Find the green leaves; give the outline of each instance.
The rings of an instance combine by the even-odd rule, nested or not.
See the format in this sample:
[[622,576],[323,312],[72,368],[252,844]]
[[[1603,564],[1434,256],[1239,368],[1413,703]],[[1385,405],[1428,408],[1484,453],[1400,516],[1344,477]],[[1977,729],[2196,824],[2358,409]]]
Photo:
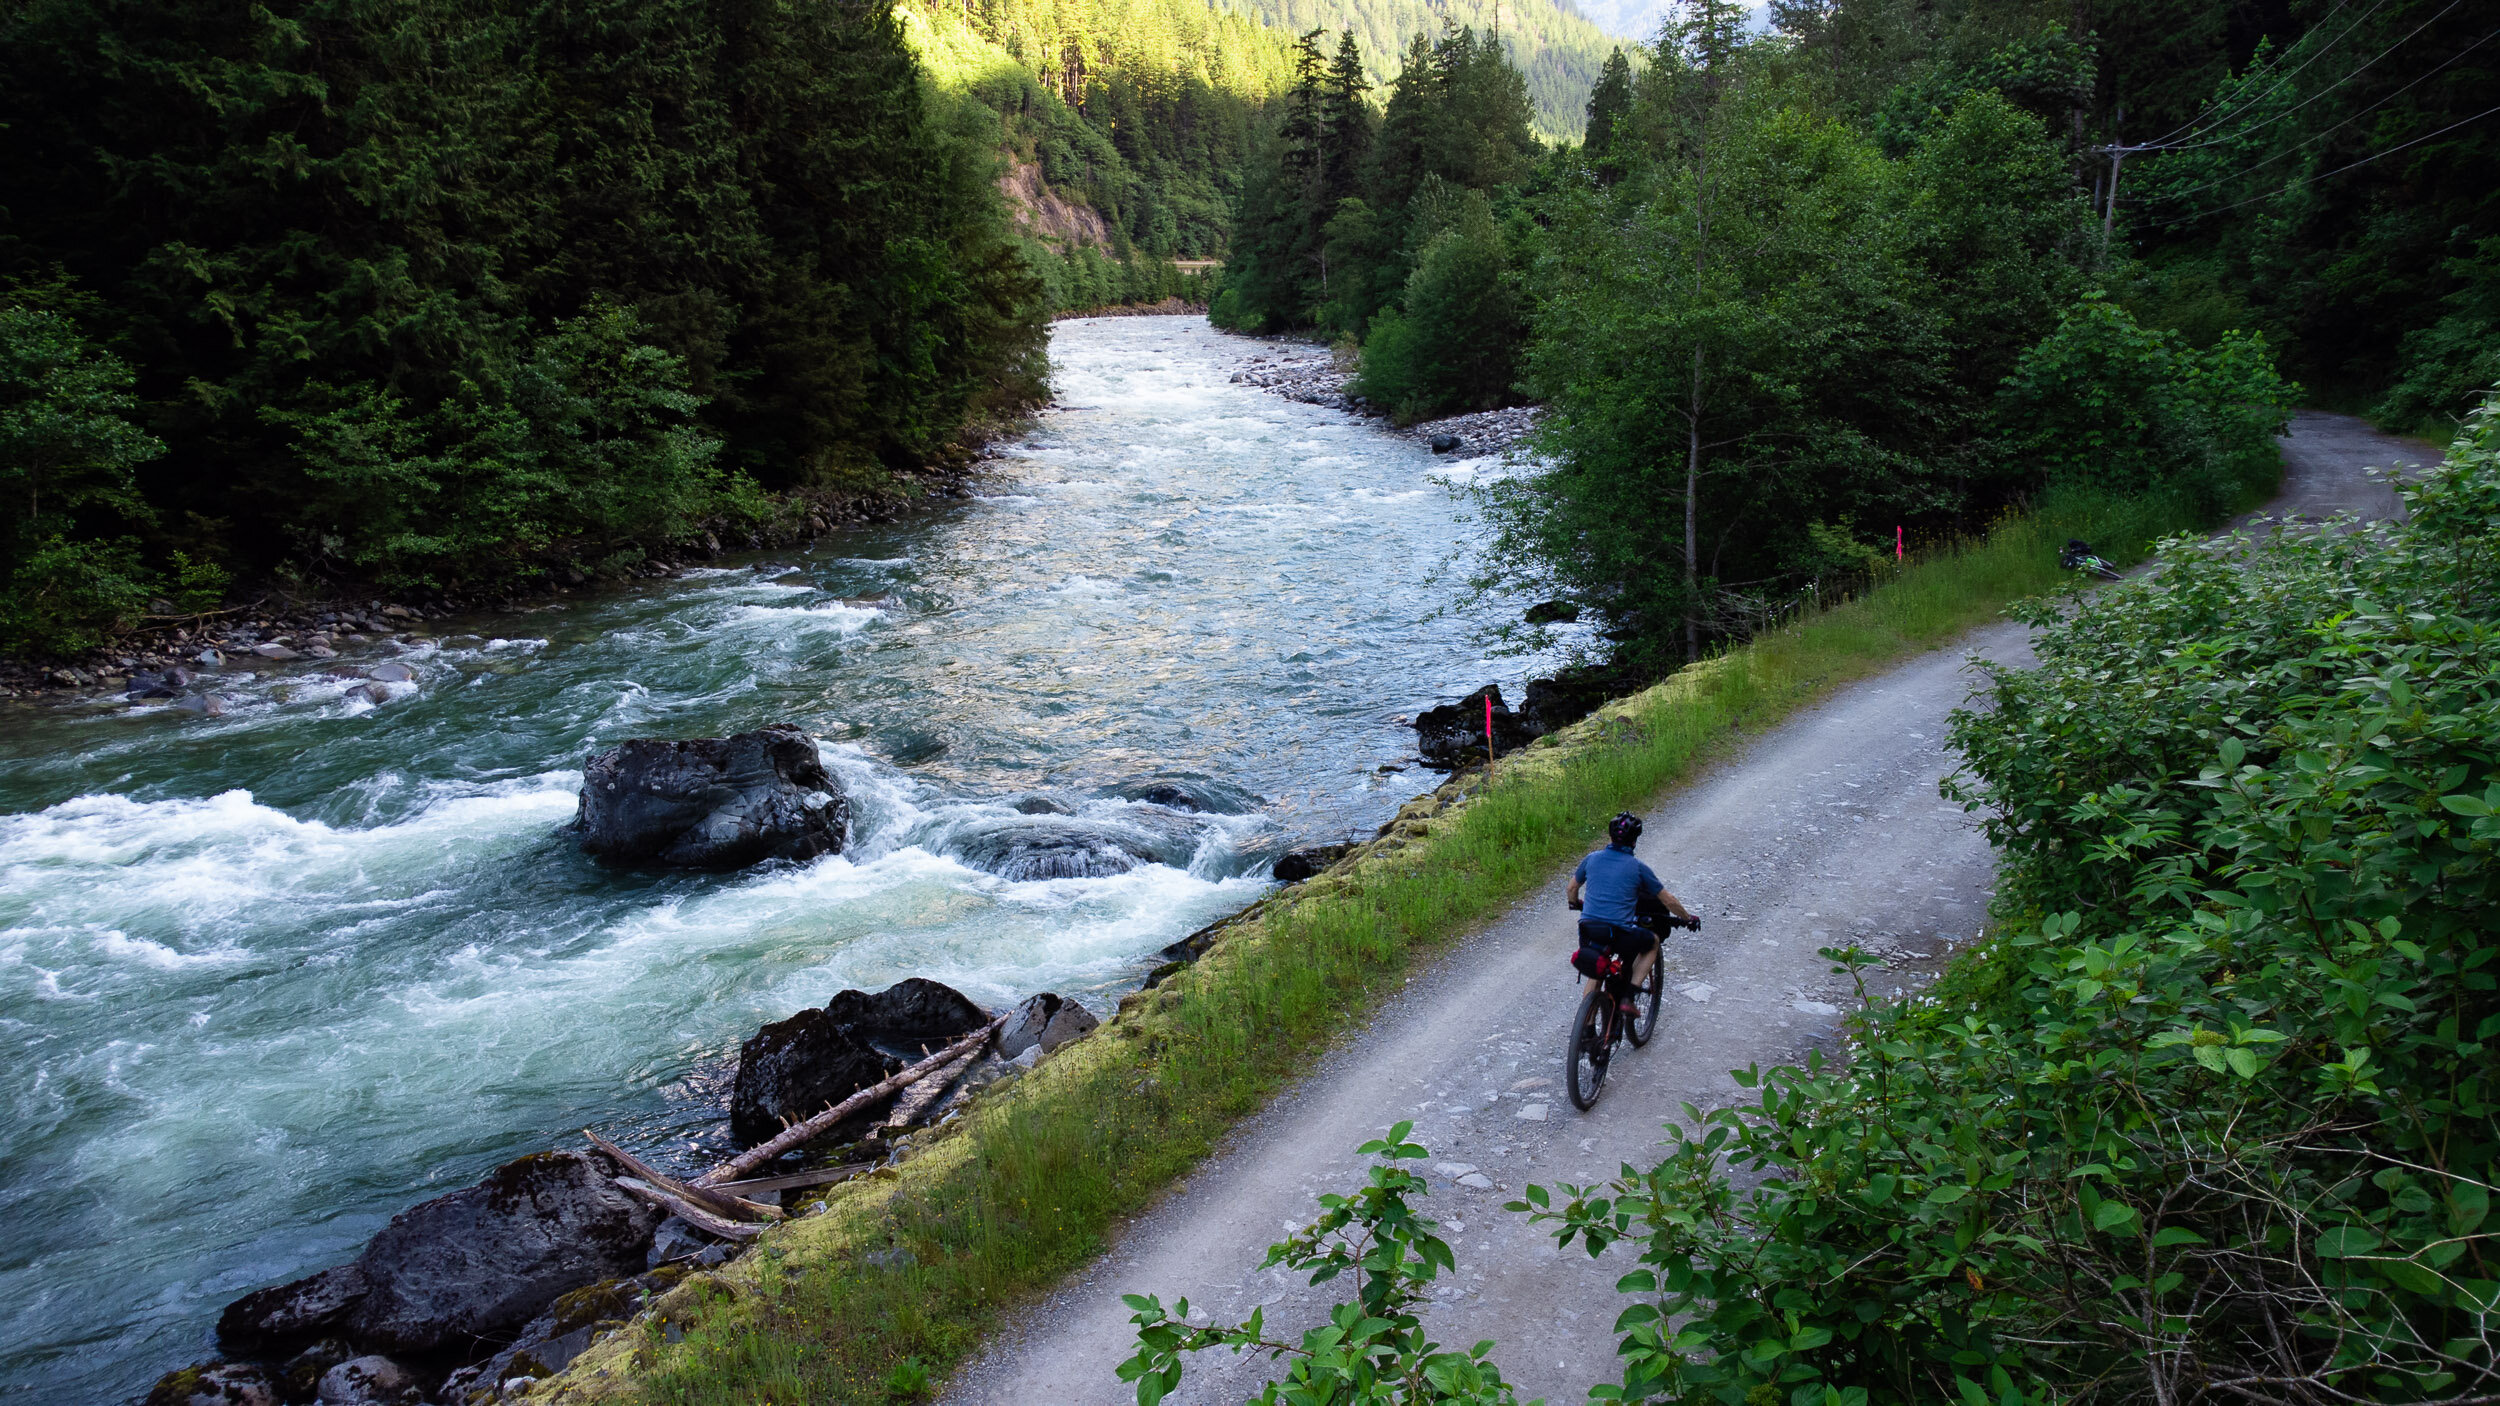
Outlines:
[[1428,1286],[1455,1263],[1452,1251],[1411,1208],[1408,1198],[1426,1193],[1424,1181],[1396,1164],[1430,1157],[1427,1148],[1408,1140],[1413,1123],[1401,1122],[1357,1151],[1381,1160],[1368,1171],[1365,1186],[1349,1195],[1322,1195],[1322,1215],[1302,1231],[1270,1247],[1264,1263],[1308,1272],[1314,1286],[1351,1272],[1357,1283],[1355,1299],[1335,1305],[1326,1323],[1306,1331],[1297,1344],[1268,1338],[1260,1311],[1239,1325],[1191,1326],[1186,1298],[1168,1314],[1153,1296],[1123,1295],[1137,1329],[1138,1351],[1118,1368],[1119,1380],[1136,1382],[1138,1406],[1154,1406],[1179,1385],[1185,1355],[1218,1346],[1265,1351],[1288,1362],[1282,1381],[1270,1383],[1258,1401],[1303,1406],[1415,1406],[1516,1406],[1515,1394],[1490,1359],[1493,1342],[1480,1342],[1462,1354],[1425,1339],[1419,1319]]
[[[1955,959],[1926,1000],[1872,1009],[1848,1068],[1740,1071],[1756,1104],[1705,1118],[1689,1109],[1671,1154],[1653,1169],[1534,1203],[1558,1239],[1640,1259],[1619,1282],[1646,1312],[1621,1319],[1622,1400],[1816,1402],[1856,1392],[1872,1406],[2146,1395],[2162,1361],[2258,1376],[2287,1368],[2248,1334],[2299,1345],[2291,1360],[2326,1390],[2359,1400],[2451,1400],[2500,1389],[2500,1249],[2487,1228],[2500,1154],[2499,842],[2476,809],[2500,768],[2500,511],[2432,518],[2451,526],[2168,547],[2162,576],[2105,590],[2035,635],[2038,669],[1997,674],[1992,708],[1957,715],[1952,735],[1969,763],[1953,794],[1981,807],[2002,859],[1993,939]],[[2424,493],[2500,499],[2500,455],[2469,447]]]

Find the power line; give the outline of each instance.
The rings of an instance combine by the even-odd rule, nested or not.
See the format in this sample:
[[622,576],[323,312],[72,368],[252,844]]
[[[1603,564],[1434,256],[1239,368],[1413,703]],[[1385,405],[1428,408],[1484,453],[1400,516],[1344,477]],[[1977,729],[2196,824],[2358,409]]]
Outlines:
[[[2278,79],[2275,85],[2243,107],[2263,101],[2355,30],[2384,4],[2386,0],[2375,0],[2372,6],[2343,31],[2322,45],[2298,66]],[[2171,132],[2152,139],[2147,145],[2156,145],[2184,136],[2194,136],[2212,130],[2212,124],[2224,120],[2225,115],[2210,108]],[[2337,4],[2319,22],[2320,28],[2342,9],[2347,0],[2337,0]]]
[[2161,150],[2197,150],[2244,138],[2249,134],[2303,109],[2344,85],[2395,51],[2455,8],[2463,0],[2450,0],[2449,4],[2387,48],[2296,105],[2239,131],[2204,142],[2185,145],[2157,146]]
[[[2297,143],[2260,158],[2230,175],[2177,191],[2154,193],[2150,198],[2160,200],[2175,200],[2230,184],[2266,165],[2313,145],[2399,97],[2414,87],[2443,71],[2500,34],[2500,29],[2495,29],[2402,86],[2333,125]],[[2118,154],[2128,154],[2145,148],[2127,148]]]
[[2500,106],[2496,106],[2442,128],[2334,169],[2311,176],[2296,179],[2273,191],[2202,212],[2194,218],[2205,218],[2284,194],[2297,186],[2331,177],[2394,154],[2500,112]]

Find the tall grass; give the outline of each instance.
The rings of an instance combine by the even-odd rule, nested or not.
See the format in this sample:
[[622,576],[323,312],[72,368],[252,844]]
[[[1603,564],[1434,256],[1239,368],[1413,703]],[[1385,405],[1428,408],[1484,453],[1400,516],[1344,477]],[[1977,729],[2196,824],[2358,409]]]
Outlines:
[[890,1180],[843,1187],[820,1215],[796,1220],[711,1282],[683,1286],[645,1323],[598,1346],[556,1385],[557,1400],[640,1399],[667,1403],[858,1402],[910,1399],[925,1376],[960,1364],[1001,1309],[1030,1297],[1099,1252],[1114,1219],[1137,1210],[1206,1155],[1223,1132],[1311,1065],[1315,1051],[1350,1028],[1417,963],[1514,901],[1591,845],[1608,813],[1648,802],[1740,731],[1774,722],[1804,702],[1991,620],[2012,600],[2059,587],[2058,548],[2072,535],[2131,559],[2157,536],[2192,526],[2185,502],[2074,497],[2054,498],[2003,522],[1982,541],[1936,550],[1860,596],[1733,649],[1507,760],[1493,785],[1474,775],[1403,811],[1396,848],[1316,879],[1239,926],[1194,969],[1125,1005],[1121,1017],[977,1108]]

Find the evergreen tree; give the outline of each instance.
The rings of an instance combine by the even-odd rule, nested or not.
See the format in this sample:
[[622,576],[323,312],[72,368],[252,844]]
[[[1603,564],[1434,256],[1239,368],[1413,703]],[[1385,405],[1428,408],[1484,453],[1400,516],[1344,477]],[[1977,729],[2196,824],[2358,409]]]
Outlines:
[[1583,149],[1596,169],[1610,182],[1621,178],[1624,165],[1610,154],[1617,126],[1629,112],[1632,101],[1632,77],[1629,62],[1618,46],[1610,55],[1589,100]]

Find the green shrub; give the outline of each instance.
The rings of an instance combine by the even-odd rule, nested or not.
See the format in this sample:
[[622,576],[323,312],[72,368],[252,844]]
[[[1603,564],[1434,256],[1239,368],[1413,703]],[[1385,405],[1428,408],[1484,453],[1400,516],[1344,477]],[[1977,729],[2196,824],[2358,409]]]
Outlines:
[[1494,223],[1489,202],[1480,191],[1466,191],[1453,223],[1426,244],[1406,285],[1401,313],[1385,313],[1376,319],[1365,343],[1361,371],[1350,389],[1385,406],[1402,421],[1501,405],[1512,395],[1523,322],[1501,232]]
[[2409,491],[2410,525],[2204,545],[2172,542],[2166,572],[2039,615],[2038,669],[1996,671],[1993,708],[1958,714],[1952,731],[1969,769],[1953,790],[1981,812],[2004,859],[1997,937],[1953,965],[1930,998],[1868,1011],[1852,1066],[1747,1074],[1761,1104],[1695,1120],[1664,1164],[1607,1188],[1532,1189],[1528,1202],[1592,1249],[1637,1240],[1620,1394],[1695,1402],[2474,1401],[2500,1388],[2500,1254],[2486,1219],[2500,1174],[2500,929],[2491,912],[2500,892],[2500,408],[2485,406],[2439,471]]
[[1402,1121],[1355,1152],[1379,1158],[1362,1188],[1350,1195],[1322,1194],[1322,1216],[1289,1238],[1271,1245],[1260,1267],[1307,1271],[1312,1285],[1350,1277],[1354,1296],[1334,1306],[1325,1325],[1308,1329],[1295,1344],[1267,1336],[1262,1309],[1240,1324],[1193,1326],[1186,1297],[1167,1312],[1157,1296],[1123,1295],[1137,1325],[1138,1352],[1117,1369],[1120,1381],[1135,1381],[1138,1406],[1155,1406],[1181,1384],[1185,1355],[1219,1347],[1286,1360],[1285,1374],[1250,1401],[1265,1406],[1516,1406],[1517,1395],[1491,1360],[1489,1339],[1464,1352],[1447,1350],[1427,1338],[1420,1314],[1429,1304],[1429,1287],[1442,1270],[1455,1268],[1452,1250],[1409,1200],[1429,1193],[1425,1179],[1397,1163],[1429,1159],[1429,1149],[1408,1140],[1413,1124]]
[[702,401],[688,391],[684,359],[642,342],[634,313],[605,306],[582,318],[559,322],[516,367],[484,369],[463,383],[463,394],[424,411],[374,383],[313,386],[299,407],[264,409],[264,418],[287,429],[320,498],[307,517],[334,525],[306,545],[310,556],[341,561],[392,585],[502,576],[529,569],[529,555],[567,538],[604,548],[634,536],[663,539],[686,530],[721,501],[718,442],[693,422]]
[[96,646],[143,610],[163,583],[142,561],[139,544],[121,531],[152,517],[138,496],[133,468],[163,452],[163,446],[132,423],[131,371],[117,359],[92,347],[70,316],[43,303],[64,300],[63,289],[19,289],[0,301],[0,648],[18,652],[78,653]]
[[2227,504],[2272,472],[2278,455],[2272,438],[2282,432],[2298,388],[2277,374],[2262,335],[2225,332],[2209,350],[2197,351],[2175,334],[2142,326],[2120,305],[2092,292],[2064,315],[2055,331],[2025,353],[2000,391],[1996,412],[2008,451],[2026,459],[2052,483],[2084,483],[2123,495],[2170,487],[2184,487],[2214,506]]

